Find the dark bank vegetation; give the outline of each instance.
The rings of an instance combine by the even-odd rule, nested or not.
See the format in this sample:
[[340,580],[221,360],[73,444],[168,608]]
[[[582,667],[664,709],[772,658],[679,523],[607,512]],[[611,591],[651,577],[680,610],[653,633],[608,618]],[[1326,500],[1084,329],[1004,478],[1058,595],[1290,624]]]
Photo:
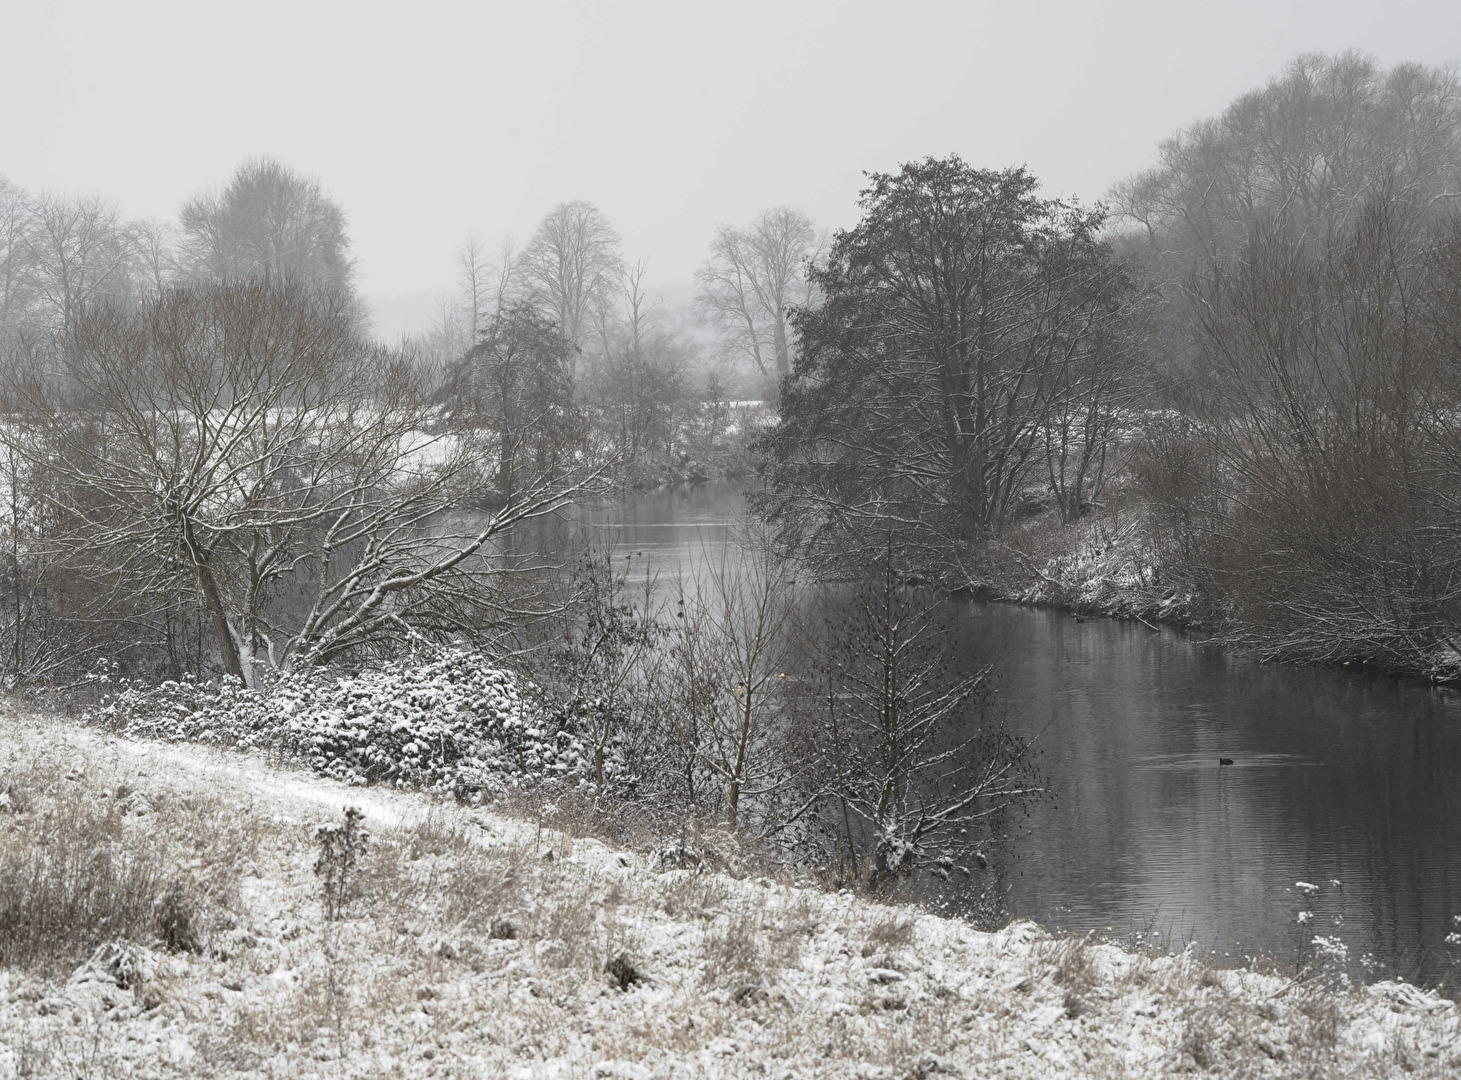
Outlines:
[[1352,663],[1451,680],[1459,674],[1455,489],[1461,362],[1456,331],[1461,273],[1461,93],[1454,70],[1402,65],[1388,71],[1354,53],[1299,57],[1280,78],[1162,144],[1159,165],[1114,188],[1111,203],[1091,210],[1041,197],[1027,172],[979,170],[954,157],[908,164],[894,174],[870,174],[858,226],[838,234],[812,274],[820,295],[796,315],[802,349],[782,393],[783,421],[759,443],[766,486],[756,503],[789,550],[813,560],[859,547],[892,525],[909,569],[949,586],[1098,612],[1178,621],[1272,659]]

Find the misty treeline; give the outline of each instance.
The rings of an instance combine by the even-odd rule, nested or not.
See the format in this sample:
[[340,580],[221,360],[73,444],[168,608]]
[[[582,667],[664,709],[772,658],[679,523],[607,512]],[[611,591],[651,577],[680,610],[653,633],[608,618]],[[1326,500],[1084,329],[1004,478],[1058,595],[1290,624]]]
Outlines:
[[617,455],[622,485],[631,488],[678,480],[697,480],[751,471],[744,447],[766,416],[747,406],[776,399],[778,380],[791,369],[791,312],[812,297],[808,270],[825,238],[804,213],[784,206],[765,210],[744,226],[718,226],[697,279],[693,304],[671,306],[649,288],[649,261],[628,258],[614,225],[591,202],[573,201],[552,207],[525,243],[502,240],[494,246],[470,237],[457,252],[457,289],[442,299],[433,328],[411,337],[412,347],[466,379],[474,378],[482,357],[500,348],[506,331],[530,315],[560,337],[567,348],[567,374],[575,397],[585,404],[603,440]]
[[461,301],[434,335],[390,347],[373,340],[355,287],[344,216],[314,182],[266,159],[245,163],[223,189],[188,201],[174,226],[131,224],[100,200],[32,197],[8,187],[3,451],[4,675],[9,687],[127,680],[130,708],[148,704],[205,712],[225,702],[266,702],[275,686],[467,648],[477,663],[507,664],[525,682],[538,724],[587,749],[587,790],[636,801],[682,820],[703,816],[837,865],[840,879],[882,885],[929,865],[944,877],[994,837],[1000,813],[1038,793],[1024,745],[1006,735],[990,708],[989,672],[956,664],[938,597],[906,584],[890,549],[863,565],[862,589],[821,588],[750,529],[737,554],[703,559],[675,603],[629,587],[629,566],[557,513],[626,487],[660,461],[702,455],[757,434],[756,415],[733,411],[714,387],[716,363],[764,394],[793,366],[794,312],[817,300],[810,268],[825,241],[805,215],[781,207],[716,231],[698,281],[696,336],[673,322],[647,290],[645,264],[624,259],[615,229],[587,202],[558,205],[521,249],[463,247]]
[[[522,522],[608,490],[745,468],[744,446],[765,420],[764,410],[726,399],[715,363],[735,354],[763,355],[766,375],[787,366],[789,310],[806,297],[806,264],[820,237],[804,214],[782,208],[718,231],[703,273],[701,323],[716,330],[712,341],[676,327],[645,284],[646,263],[625,260],[616,230],[590,203],[554,206],[522,249],[466,244],[460,253],[462,294],[451,329],[389,347],[374,341],[356,285],[345,214],[316,181],[268,158],[244,162],[224,186],[186,201],[174,223],[128,221],[104,198],[30,194],[0,179],[0,345],[4,358],[7,585],[5,680],[71,680],[100,658],[140,676],[220,672],[252,683],[254,674],[388,654],[409,637],[500,641],[562,600],[528,599],[527,553],[506,553],[504,537]],[[741,388],[774,389],[757,369]]]
[[[800,349],[782,392],[782,422],[759,443],[766,486],[755,501],[789,550],[830,565],[895,528],[908,572],[951,585],[1019,595],[1032,578],[1057,600],[1180,619],[1270,658],[1359,663],[1446,678],[1461,674],[1458,634],[1458,455],[1461,444],[1461,90],[1455,71],[1405,64],[1385,71],[1364,55],[1302,55],[1269,84],[1160,144],[1157,165],[1114,187],[1108,202],[1092,208],[1043,197],[1025,169],[979,170],[954,157],[910,163],[891,174],[870,173],[858,225],[836,234],[810,276],[818,298],[793,314]],[[1064,581],[1102,567],[1106,581]]]

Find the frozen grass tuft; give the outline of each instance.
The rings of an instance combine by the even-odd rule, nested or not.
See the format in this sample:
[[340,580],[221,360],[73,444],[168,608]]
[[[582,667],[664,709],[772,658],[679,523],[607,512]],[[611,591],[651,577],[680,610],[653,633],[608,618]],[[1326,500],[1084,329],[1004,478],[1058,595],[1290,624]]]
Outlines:
[[157,788],[150,793],[127,783],[109,784],[85,763],[68,762],[64,754],[13,752],[4,769],[6,812],[0,815],[0,965],[46,975],[73,968],[105,942],[124,939],[177,951],[197,950],[235,899],[239,870],[253,852],[258,837],[219,801],[199,794],[176,800]]

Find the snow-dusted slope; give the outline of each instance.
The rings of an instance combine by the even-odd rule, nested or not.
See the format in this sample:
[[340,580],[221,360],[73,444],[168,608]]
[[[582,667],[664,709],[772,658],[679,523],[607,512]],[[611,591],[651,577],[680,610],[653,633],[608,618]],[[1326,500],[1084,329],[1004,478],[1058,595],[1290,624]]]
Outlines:
[[[120,822],[112,856],[161,829],[177,851],[174,872],[190,881],[227,880],[194,952],[165,954],[156,942],[112,942],[89,962],[46,977],[16,969],[0,972],[0,1076],[111,1076],[802,1077],[1155,1076],[1180,1071],[1237,1076],[1452,1076],[1461,1074],[1461,1022],[1452,1003],[1396,982],[1349,990],[1258,973],[1206,969],[1192,957],[1135,955],[1110,946],[1053,938],[1026,922],[990,935],[941,917],[766,880],[666,867],[650,853],[621,851],[516,820],[400,792],[346,787],[236,754],[112,739],[56,720],[0,721],[0,790],[14,786],[20,812],[0,815],[0,840],[42,836],[46,808],[68,798],[106,801]],[[341,922],[323,922],[313,826],[339,818],[345,804],[362,807],[372,837],[353,875],[356,889]],[[232,860],[233,875],[208,878],[210,853]],[[232,840],[209,840],[225,824]]]

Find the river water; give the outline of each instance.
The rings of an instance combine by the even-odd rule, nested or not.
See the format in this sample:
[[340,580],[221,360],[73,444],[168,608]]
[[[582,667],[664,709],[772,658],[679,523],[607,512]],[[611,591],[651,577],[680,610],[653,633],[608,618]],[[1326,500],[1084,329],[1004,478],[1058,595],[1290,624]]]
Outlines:
[[[1034,740],[1054,796],[1021,821],[1012,847],[991,871],[1010,914],[1072,931],[1094,930],[1123,939],[1145,934],[1176,948],[1188,944],[1235,959],[1261,951],[1291,960],[1298,945],[1298,913],[1308,909],[1312,931],[1344,942],[1355,965],[1368,954],[1383,972],[1434,982],[1447,974],[1461,953],[1442,944],[1461,911],[1461,695],[1415,682],[1368,678],[1342,671],[1259,665],[1174,632],[1116,620],[1077,620],[1066,613],[998,604],[966,604],[960,613],[963,648],[997,664],[1000,697],[1012,725]],[[603,518],[606,532],[637,572],[669,586],[695,557],[723,549],[744,500],[728,484],[704,484],[637,495]],[[1306,902],[1298,881],[1318,886]]]

